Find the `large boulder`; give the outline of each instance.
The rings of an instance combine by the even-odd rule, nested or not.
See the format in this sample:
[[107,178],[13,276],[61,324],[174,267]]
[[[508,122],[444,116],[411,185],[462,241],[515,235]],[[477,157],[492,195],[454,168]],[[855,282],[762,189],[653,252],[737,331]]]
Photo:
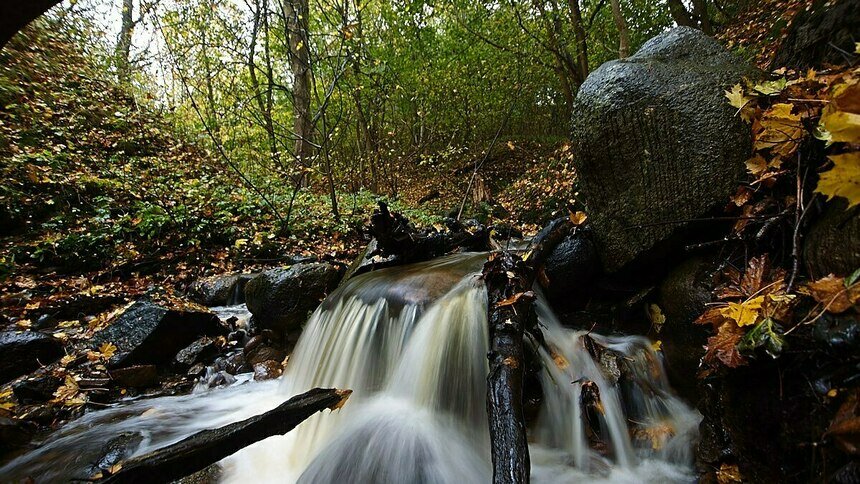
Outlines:
[[598,275],[600,268],[596,249],[589,235],[579,232],[567,236],[555,247],[545,261],[539,280],[554,307],[564,307],[581,300],[589,294],[594,278]]
[[789,67],[801,69],[822,67],[827,64],[849,64],[853,59],[851,55],[856,49],[855,44],[860,38],[860,0],[848,0],[834,1],[817,0],[808,8],[799,9],[787,31],[785,38],[781,43],[772,63],[776,67]]
[[245,302],[244,293],[244,288],[248,281],[254,278],[256,274],[230,274],[209,277],[196,280],[189,286],[187,296],[192,300],[200,304],[207,306],[222,306],[240,304]]
[[14,331],[2,331],[0,335],[0,383],[4,383],[55,361],[63,355],[62,345],[56,338],[39,332],[29,331],[18,332]]
[[134,303],[108,327],[94,335],[90,344],[96,348],[107,342],[114,344],[117,348],[109,363],[109,367],[116,368],[134,365],[157,365],[171,362],[177,353],[202,336],[213,336],[226,335],[228,330],[213,313],[189,308],[176,309],[169,308],[149,300],[143,300]]
[[300,263],[288,267],[278,268],[265,271],[246,284],[245,291],[246,305],[253,315],[255,324],[260,328],[273,330],[277,335],[284,335],[288,332],[300,328],[307,318],[309,312],[316,308],[328,293],[336,287],[341,276],[341,272],[336,266],[326,263]]
[[603,264],[608,271],[615,271],[672,234],[686,220],[700,216],[711,208],[727,201],[744,172],[744,162],[751,153],[751,130],[737,115],[724,96],[724,90],[745,77],[756,77],[756,71],[726,51],[713,39],[693,28],[676,27],[651,39],[633,56],[604,64],[588,76],[578,92],[573,110],[572,141],[581,199],[586,204]]

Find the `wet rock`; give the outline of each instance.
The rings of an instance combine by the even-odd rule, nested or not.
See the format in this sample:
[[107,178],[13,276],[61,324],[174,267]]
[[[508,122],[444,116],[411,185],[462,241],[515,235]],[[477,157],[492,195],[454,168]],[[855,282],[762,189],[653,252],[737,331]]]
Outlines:
[[202,337],[178,352],[174,360],[177,365],[182,368],[188,368],[197,363],[209,363],[218,355],[219,351],[218,345],[214,339],[207,337]]
[[158,384],[158,374],[156,365],[135,365],[129,367],[113,369],[109,372],[112,379],[119,385],[123,387],[140,388],[152,387]]
[[838,2],[816,2],[808,9],[801,9],[792,20],[785,39],[779,44],[779,48],[771,65],[803,69],[820,67],[826,64],[845,64],[857,58],[846,54],[855,52],[855,43],[860,37],[860,0],[843,0]]
[[200,304],[207,306],[222,306],[240,304],[245,302],[244,288],[248,281],[254,278],[257,274],[233,274],[229,275],[222,275],[205,278],[194,281],[189,287],[187,295],[190,299]]
[[841,199],[835,199],[827,204],[821,216],[812,226],[804,239],[803,250],[803,255],[809,274],[816,279],[832,274],[847,276],[860,267],[860,220],[856,207],[848,210],[846,201]]
[[555,247],[545,262],[542,275],[539,279],[554,307],[563,307],[581,299],[589,293],[590,282],[598,275],[600,268],[597,252],[591,239],[581,232],[567,236]]
[[37,430],[37,426],[29,422],[15,419],[0,417],[0,458],[5,454],[13,452],[22,448],[29,444]]
[[207,383],[209,388],[212,388],[224,386],[228,386],[235,383],[236,379],[234,376],[224,371],[219,371],[212,376]]
[[270,340],[261,335],[257,335],[249,341],[247,345],[243,348],[243,353],[248,364],[252,366],[270,360],[281,361],[287,356],[285,351],[272,345]]
[[156,365],[170,362],[178,352],[201,336],[213,336],[226,335],[228,329],[222,325],[215,315],[205,311],[171,309],[147,300],[135,302],[110,326],[94,335],[91,341],[93,347],[109,342],[117,346],[117,350],[109,363],[109,367],[116,368],[126,366],[152,364]]
[[669,273],[658,287],[658,305],[665,317],[665,321],[654,336],[662,341],[662,351],[666,361],[666,370],[674,388],[683,396],[695,401],[695,395],[698,380],[696,376],[700,360],[705,353],[704,346],[707,342],[708,334],[707,327],[693,323],[705,310],[707,305],[712,299],[713,280],[712,275],[715,268],[701,258],[692,258],[684,261]]
[[206,370],[205,364],[197,363],[190,368],[186,373],[186,375],[192,378],[198,378],[204,375]]
[[249,311],[253,314],[255,323],[259,328],[272,330],[281,335],[298,328],[306,321],[309,312],[316,308],[325,296],[336,287],[341,275],[340,270],[333,265],[325,263],[300,263],[289,267],[267,270],[249,282],[245,288],[246,301]]
[[0,332],[0,383],[4,383],[57,360],[63,355],[62,345],[57,339],[42,333],[31,331],[18,332],[13,331]]
[[237,375],[241,373],[245,373],[251,371],[252,369],[250,365],[246,360],[245,355],[241,352],[236,352],[226,357],[218,367],[223,370],[232,375]]
[[667,238],[687,220],[700,216],[712,207],[724,204],[736,188],[751,149],[750,129],[735,113],[724,97],[725,88],[757,72],[729,53],[713,39],[694,29],[677,26],[651,39],[634,56],[606,63],[590,74],[581,87],[576,98],[572,123],[572,152],[577,153],[574,162],[579,178],[579,191],[595,235],[596,247],[607,271],[615,271]]
[[849,313],[837,315],[825,312],[816,322],[813,331],[813,337],[826,348],[832,351],[840,353],[851,353],[856,354],[857,349],[860,348],[860,315]]
[[379,269],[398,265],[402,263],[401,258],[396,255],[392,255],[385,257],[378,255],[370,256],[378,250],[378,242],[374,237],[368,244],[364,250],[352,263],[348,268],[345,275],[341,281],[345,281],[357,275]]
[[100,456],[92,471],[93,474],[110,470],[113,466],[128,458],[137,448],[143,440],[143,436],[139,433],[135,432],[124,432],[119,435],[109,440],[103,447],[100,452]]
[[19,382],[13,385],[13,393],[20,402],[25,404],[30,403],[44,402],[52,399],[55,391],[63,384],[63,380],[57,377],[50,375],[39,375]]
[[244,347],[248,343],[249,339],[247,332],[243,329],[238,329],[228,334],[227,339],[228,342],[236,342],[237,345]]
[[223,473],[222,469],[219,464],[213,464],[198,472],[174,481],[175,484],[216,484],[221,482],[221,477]]
[[254,380],[259,381],[267,380],[277,378],[283,373],[283,367],[279,361],[271,360],[268,360],[254,364]]
[[34,328],[38,330],[50,329],[55,327],[59,322],[53,315],[47,314],[43,314],[35,321]]

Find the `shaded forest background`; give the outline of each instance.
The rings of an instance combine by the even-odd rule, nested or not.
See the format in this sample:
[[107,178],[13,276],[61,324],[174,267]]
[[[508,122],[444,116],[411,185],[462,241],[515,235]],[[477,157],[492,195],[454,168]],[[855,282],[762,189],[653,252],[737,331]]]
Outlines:
[[[349,261],[362,245],[362,225],[378,199],[383,199],[418,223],[439,225],[448,216],[534,232],[544,220],[577,207],[567,137],[572,99],[588,72],[608,60],[631,54],[648,38],[676,23],[719,33],[747,8],[742,1],[575,0],[535,2],[406,1],[155,0],[79,1],[59,6],[16,37],[0,54],[0,154],[5,182],[0,189],[0,231],[3,235],[0,271],[7,278],[6,305],[15,305],[16,295],[34,292],[57,298],[83,291],[144,288],[154,280],[179,287],[201,273],[235,270],[299,256]],[[752,59],[781,34],[783,26],[753,29],[755,36],[733,35],[729,44],[741,55]],[[775,10],[787,17],[805,2],[771,2],[754,9],[771,26]]]

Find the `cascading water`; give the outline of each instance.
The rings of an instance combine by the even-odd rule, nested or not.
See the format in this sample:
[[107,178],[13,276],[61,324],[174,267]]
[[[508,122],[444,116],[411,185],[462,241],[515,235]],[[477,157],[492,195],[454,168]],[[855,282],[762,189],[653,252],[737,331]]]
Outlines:
[[[60,430],[36,450],[0,467],[3,482],[32,476],[40,483],[88,477],[110,441],[134,456],[168,445],[200,430],[224,425],[270,410],[290,396],[315,387],[351,388],[354,394],[340,411],[313,416],[292,432],[253,444],[222,462],[225,482],[294,482],[309,483],[360,482],[483,483],[491,480],[490,447],[485,406],[488,340],[486,292],[478,276],[485,254],[450,256],[410,266],[382,270],[354,277],[331,295],[310,318],[280,381],[243,384],[189,395],[132,402],[119,408],[90,413]],[[691,482],[691,454],[699,416],[670,393],[658,356],[645,338],[601,336],[563,328],[540,297],[537,310],[548,349],[539,348],[543,402],[539,417],[529,434],[534,482]]]

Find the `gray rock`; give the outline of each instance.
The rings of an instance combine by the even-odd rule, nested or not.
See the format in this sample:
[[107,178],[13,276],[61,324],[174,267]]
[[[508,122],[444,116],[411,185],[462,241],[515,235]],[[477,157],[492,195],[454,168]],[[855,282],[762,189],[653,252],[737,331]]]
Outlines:
[[209,363],[218,355],[219,349],[214,339],[207,337],[202,337],[195,341],[185,348],[179,351],[175,358],[175,363],[180,367],[186,369],[197,363]]
[[256,276],[255,274],[234,274],[230,275],[221,275],[200,279],[195,281],[189,286],[187,296],[192,300],[200,304],[207,306],[220,306],[240,304],[245,302],[244,292],[245,284]]
[[842,0],[837,2],[813,2],[812,8],[800,10],[792,20],[785,39],[782,41],[771,65],[775,67],[789,67],[803,69],[822,66],[826,64],[843,64],[856,60],[856,56],[850,56],[855,50],[855,44],[860,38],[860,0]]
[[109,342],[117,346],[117,351],[109,362],[109,367],[117,368],[126,366],[169,363],[178,352],[202,336],[213,336],[226,335],[228,330],[213,313],[193,310],[179,310],[171,309],[147,300],[142,300],[133,304],[108,327],[94,335],[90,344],[96,348],[102,344]]
[[56,338],[42,333],[31,331],[18,332],[14,331],[2,331],[0,335],[0,383],[4,383],[55,361],[63,355],[62,345]]
[[249,282],[245,288],[246,303],[249,310],[253,315],[255,324],[261,329],[270,329],[280,336],[291,330],[299,328],[306,320],[309,312],[316,308],[325,296],[337,286],[341,273],[337,267],[326,263],[299,263],[289,267],[267,270]]
[[803,255],[809,274],[816,279],[826,276],[832,273],[841,276],[847,276],[860,267],[860,219],[857,208],[847,209],[847,202],[841,198],[828,202],[820,219],[815,222],[804,239],[803,248]]
[[586,205],[604,268],[615,271],[669,236],[687,220],[701,215],[711,208],[724,203],[736,188],[744,172],[744,162],[751,153],[751,131],[727,102],[723,90],[746,77],[755,77],[758,73],[726,51],[713,39],[694,29],[677,27],[650,39],[634,56],[606,63],[590,74],[579,90],[573,110],[572,143],[581,199]]

